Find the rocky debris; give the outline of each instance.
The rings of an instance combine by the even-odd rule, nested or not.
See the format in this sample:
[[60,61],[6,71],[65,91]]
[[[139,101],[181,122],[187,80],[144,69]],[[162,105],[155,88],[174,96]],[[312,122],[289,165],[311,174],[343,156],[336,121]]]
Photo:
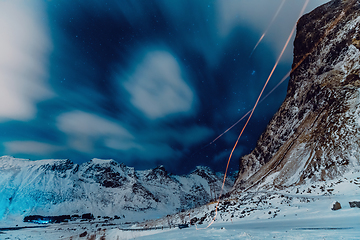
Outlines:
[[234,187],[234,192],[255,187],[284,189],[290,186],[300,185],[309,182],[318,182],[334,178],[352,170],[360,169],[360,112],[360,50],[359,46],[360,36],[360,2],[355,0],[344,1],[332,0],[300,18],[297,25],[297,32],[294,43],[294,56],[293,67],[297,67],[290,76],[286,99],[261,136],[254,150],[249,154],[240,159],[239,174]]
[[[216,221],[230,221],[237,219],[242,219],[246,218],[251,219],[268,219],[290,217],[296,217],[298,212],[301,212],[306,209],[306,205],[319,200],[319,199],[310,194],[306,196],[299,194],[294,194],[294,191],[285,194],[284,189],[280,192],[270,192],[266,191],[260,192],[254,192],[248,191],[237,196],[233,196],[220,202],[217,208],[217,213],[215,209],[216,202],[210,203],[204,206],[198,208],[185,211],[162,219],[150,221],[153,226],[162,225],[167,226],[170,222],[173,224],[178,224],[183,223],[185,218],[186,223],[193,225],[208,224],[216,216]],[[291,216],[288,210],[293,208]],[[138,227],[140,227],[144,224],[139,224]]]
[[349,202],[350,207],[353,208],[360,208],[360,201],[352,201],[354,202]]
[[331,209],[332,210],[338,210],[342,208],[340,203],[337,201],[334,203],[333,204],[333,205]]
[[[233,222],[244,221],[245,224],[249,220],[263,220],[275,218],[281,220],[303,218],[307,219],[316,218],[320,215],[324,216],[334,216],[330,208],[337,208],[338,203],[334,206],[334,199],[356,199],[360,192],[358,184],[360,171],[354,171],[333,179],[320,182],[303,184],[283,189],[251,189],[236,194],[233,192],[230,196],[220,199],[220,202],[215,201],[194,209],[190,209],[165,218],[149,221],[145,223],[154,226],[160,225],[165,226],[174,225],[184,223],[195,224],[200,228],[206,226],[216,218],[216,222]],[[356,216],[357,209],[346,209],[346,211],[341,211],[344,216]],[[137,227],[142,228],[144,224],[140,223]],[[206,224],[203,226],[198,226],[201,224]]]
[[86,214],[82,214],[82,219],[88,220],[92,220],[95,219],[93,215],[94,214],[88,213],[84,213]]

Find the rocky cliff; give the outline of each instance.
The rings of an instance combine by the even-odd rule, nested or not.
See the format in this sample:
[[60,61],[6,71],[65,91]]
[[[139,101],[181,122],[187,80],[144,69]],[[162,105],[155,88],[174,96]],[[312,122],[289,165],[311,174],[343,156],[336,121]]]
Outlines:
[[[215,173],[207,167],[198,167],[188,175],[180,176],[169,174],[163,166],[148,170],[138,171],[112,160],[93,159],[80,165],[75,164],[68,160],[43,160],[33,161],[5,156],[0,158],[0,219],[23,217],[27,215],[55,215],[92,213],[96,216],[120,216],[127,221],[136,221],[163,216],[194,207],[209,202],[214,196],[214,191],[219,194],[223,179],[223,175]],[[234,182],[227,181],[224,190],[229,190]]]
[[310,181],[321,181],[334,178],[349,171],[359,171],[360,159],[360,2],[356,0],[332,0],[300,18],[297,25],[297,32],[294,43],[294,49],[293,70],[290,77],[286,98],[278,111],[274,116],[258,141],[255,149],[248,155],[240,159],[240,165],[239,174],[234,187],[235,191],[259,186],[281,188],[302,184]]

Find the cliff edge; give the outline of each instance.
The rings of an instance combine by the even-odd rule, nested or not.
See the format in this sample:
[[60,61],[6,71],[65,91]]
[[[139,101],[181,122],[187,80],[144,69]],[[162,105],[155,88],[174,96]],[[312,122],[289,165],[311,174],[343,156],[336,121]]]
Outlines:
[[278,111],[274,116],[258,141],[255,149],[249,154],[240,159],[239,174],[234,186],[235,191],[261,186],[267,188],[272,187],[280,189],[305,183],[309,181],[322,181],[335,178],[347,172],[360,170],[360,8],[360,2],[356,0],[333,0],[317,8],[299,19],[297,26],[297,32],[294,43],[293,71],[290,77],[286,98]]

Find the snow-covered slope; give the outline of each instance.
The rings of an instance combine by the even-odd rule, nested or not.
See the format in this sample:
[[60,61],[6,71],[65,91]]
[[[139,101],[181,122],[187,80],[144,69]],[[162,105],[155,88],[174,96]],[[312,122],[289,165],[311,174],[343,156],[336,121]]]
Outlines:
[[294,44],[294,59],[293,66],[295,70],[291,73],[286,99],[260,138],[255,149],[251,153],[240,160],[239,176],[234,187],[236,191],[254,187],[281,188],[332,179],[342,175],[348,171],[360,171],[360,2],[356,0],[341,1],[334,0],[305,15],[298,21],[296,38]]
[[[349,203],[355,201],[360,202],[360,177],[358,173],[353,173],[349,172],[342,176],[334,179],[312,184],[304,184],[283,189],[264,190],[248,191],[240,193],[234,193],[228,198],[222,199],[219,203],[215,202],[171,216],[166,218],[150,221],[137,225],[138,228],[160,226],[176,225],[183,223],[189,223],[196,224],[199,229],[206,228],[212,221],[215,216],[215,222],[220,224],[224,222],[254,225],[267,221],[273,228],[278,228],[283,226],[276,226],[277,222],[283,224],[287,222],[291,222],[291,228],[343,228],[356,226],[358,230],[360,208],[355,206],[351,206]],[[337,201],[341,204],[341,209],[336,211],[332,210],[333,203]],[[351,219],[356,221],[350,224],[349,221],[339,222],[335,219],[339,217]],[[275,219],[270,223],[269,219]],[[328,221],[323,221],[328,217]]]
[[[29,223],[21,223],[20,225],[23,229],[10,228],[1,229],[1,227],[14,227],[14,224],[0,224],[0,239],[76,239],[116,240],[123,239],[271,239],[359,239],[360,233],[360,208],[352,206],[348,203],[356,201],[360,203],[360,176],[356,173],[346,173],[344,176],[314,184],[304,184],[280,190],[247,191],[240,194],[234,194],[229,198],[221,200],[216,210],[216,201],[205,205],[159,219],[152,220],[132,225],[120,223],[116,220],[110,220],[106,223],[97,221],[83,222],[72,222],[60,224],[36,225]],[[335,211],[331,209],[335,201],[339,202],[342,208]],[[189,228],[179,229],[178,224],[190,223]],[[216,215],[215,222],[212,221]]]
[[[0,158],[0,219],[21,218],[26,215],[52,215],[92,213],[96,216],[120,216],[127,221],[135,221],[157,217],[173,213],[209,202],[212,196],[210,189],[219,189],[222,183],[222,176],[205,167],[199,167],[190,174],[183,176],[171,175],[161,166],[151,170],[138,171],[112,160],[106,160],[94,159],[81,165],[75,164],[68,160],[43,160],[33,161],[5,156]],[[230,189],[232,184],[229,180],[226,184],[226,190]]]

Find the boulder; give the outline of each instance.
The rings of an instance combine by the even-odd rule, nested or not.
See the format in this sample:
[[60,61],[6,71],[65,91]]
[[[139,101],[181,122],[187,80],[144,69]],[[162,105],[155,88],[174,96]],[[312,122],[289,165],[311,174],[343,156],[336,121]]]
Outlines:
[[349,202],[351,208],[356,208],[354,207],[360,208],[360,201],[351,201],[353,202]]
[[340,203],[336,201],[336,202],[333,203],[333,208],[332,206],[331,210],[338,210],[342,208]]

